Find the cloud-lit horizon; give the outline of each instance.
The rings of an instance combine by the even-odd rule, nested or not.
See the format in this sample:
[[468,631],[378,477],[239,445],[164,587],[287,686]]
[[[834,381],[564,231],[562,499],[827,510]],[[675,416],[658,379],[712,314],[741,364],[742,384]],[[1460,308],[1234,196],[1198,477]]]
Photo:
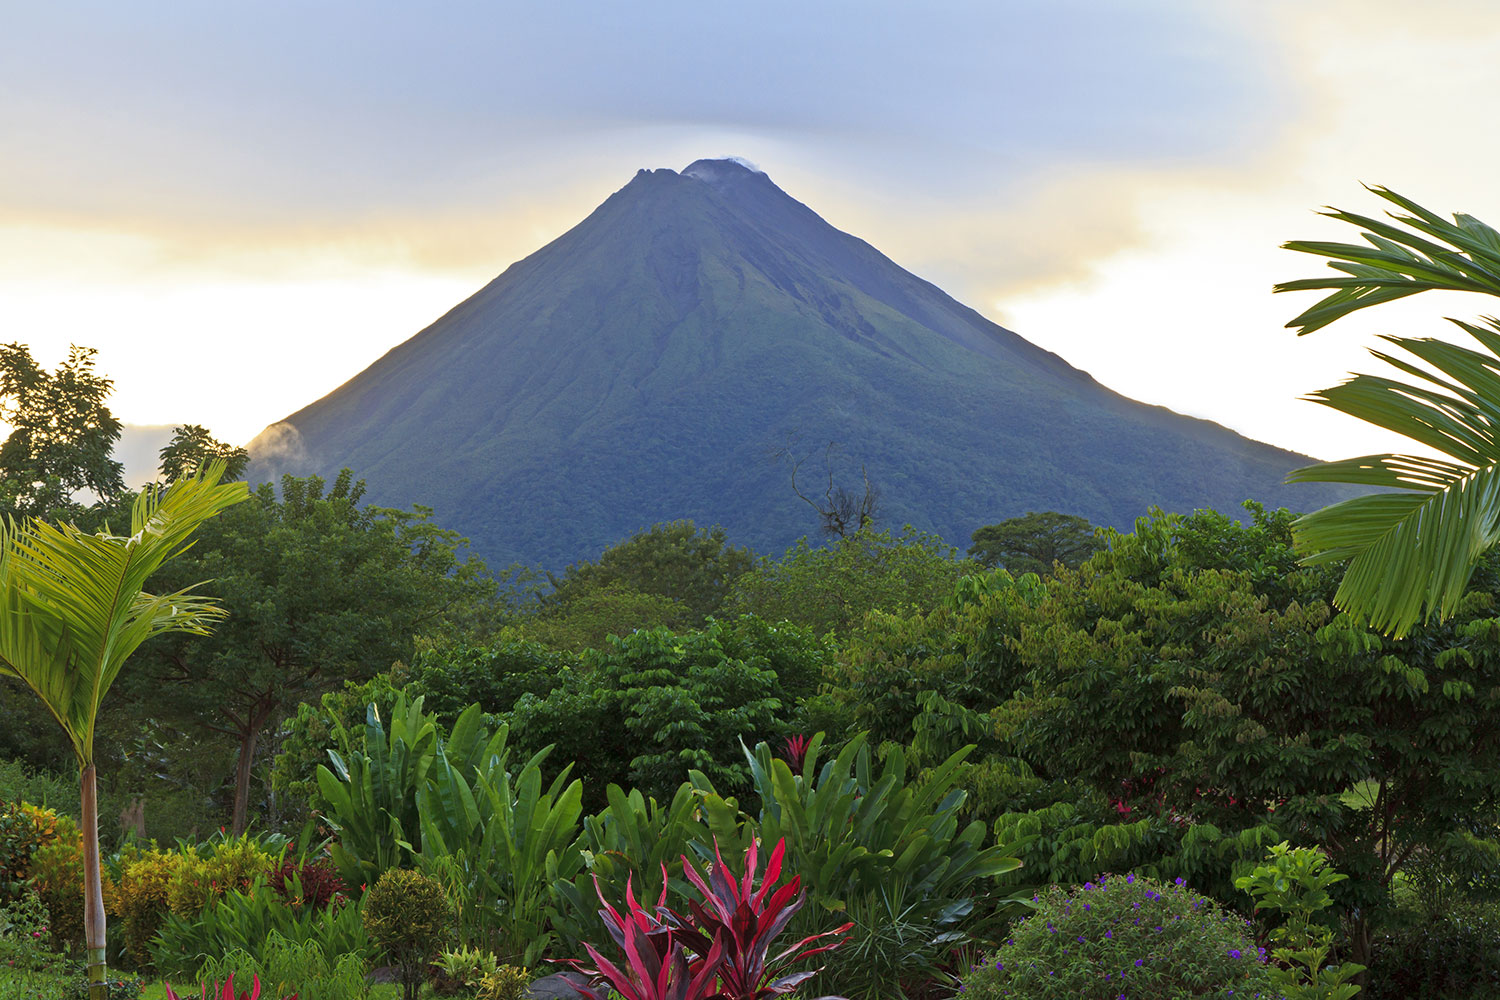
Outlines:
[[1464,317],[1489,307],[1421,301],[1299,341],[1281,327],[1302,305],[1268,293],[1272,281],[1311,274],[1321,264],[1275,249],[1285,239],[1343,234],[1310,214],[1323,203],[1375,212],[1359,181],[1390,185],[1443,212],[1465,211],[1500,222],[1489,164],[1500,141],[1473,125],[1473,94],[1490,92],[1500,66],[1500,17],[1483,3],[1239,4],[1074,2],[868,3],[724,5],[482,4],[153,5],[36,5],[10,14],[0,57],[0,339],[25,341],[50,365],[74,342],[99,348],[99,368],[116,380],[113,410],[129,424],[201,423],[238,442],[334,389],[505,268],[571,227],[642,167],[680,169],[697,157],[745,156],[794,197],[963,301],[1132,397],[1214,420],[1261,440],[1324,457],[1397,447],[1396,441],[1296,398],[1369,366],[1358,347],[1381,329],[1442,334],[1440,307]]

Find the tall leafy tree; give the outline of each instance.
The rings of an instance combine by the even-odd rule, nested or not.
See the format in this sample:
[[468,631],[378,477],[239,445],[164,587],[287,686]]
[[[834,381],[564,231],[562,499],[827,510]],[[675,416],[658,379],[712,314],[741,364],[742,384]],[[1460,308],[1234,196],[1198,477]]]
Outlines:
[[242,477],[250,456],[246,449],[216,440],[207,428],[200,425],[190,424],[176,427],[170,442],[159,452],[161,474],[168,482],[191,474],[200,466],[215,461],[223,462],[225,468],[224,481],[235,481]]
[[718,612],[736,579],[754,567],[754,554],[747,548],[731,545],[722,527],[699,530],[690,519],[655,524],[605,550],[596,561],[571,565],[561,579],[555,582],[556,592],[546,600],[550,607],[564,606],[611,587],[622,587],[641,594],[664,598],[681,604],[690,612],[693,625]]
[[172,593],[146,594],[144,585],[163,563],[181,554],[198,526],[248,495],[244,485],[218,483],[221,467],[210,467],[203,476],[182,480],[161,491],[147,490],[133,504],[129,536],[87,533],[71,524],[53,525],[38,519],[0,524],[0,674],[17,678],[36,694],[67,735],[80,769],[85,869],[85,929],[91,1000],[105,1000],[105,923],[100,872],[94,739],[104,699],[128,658],[146,639],[167,633],[205,635],[224,612],[211,601],[184,588]]
[[972,543],[968,551],[970,557],[987,566],[1004,568],[1017,577],[1029,572],[1044,575],[1050,572],[1057,561],[1074,569],[1103,545],[1095,536],[1094,526],[1085,518],[1052,511],[1034,512],[977,529],[972,535]]
[[862,530],[821,547],[810,547],[804,537],[779,560],[763,559],[753,571],[738,578],[726,604],[727,611],[753,614],[771,621],[788,621],[813,629],[815,633],[847,635],[861,623],[870,611],[901,611],[932,608],[949,597],[958,578],[975,568],[973,562],[957,559],[957,551],[934,535],[921,533],[908,526],[900,535]]
[[[1378,629],[1399,638],[1425,616],[1453,616],[1477,561],[1500,537],[1500,322],[1491,316],[1475,323],[1452,319],[1478,346],[1465,346],[1428,338],[1383,336],[1415,361],[1372,350],[1409,379],[1362,375],[1311,396],[1315,401],[1407,437],[1443,457],[1379,454],[1320,464],[1293,472],[1288,481],[1351,483],[1380,490],[1327,507],[1300,519],[1294,528],[1298,547],[1310,563],[1349,562],[1334,603],[1367,619]],[[1332,209],[1324,215],[1360,227],[1368,245],[1307,241],[1289,242],[1285,247],[1326,258],[1338,275],[1279,283],[1275,291],[1330,290],[1328,295],[1286,324],[1304,336],[1358,310],[1433,289],[1500,294],[1500,233],[1473,217],[1457,213],[1451,222],[1386,188],[1369,190],[1405,211],[1387,213],[1392,222]]]
[[190,644],[168,636],[150,647],[149,683],[135,687],[142,702],[235,740],[238,746],[232,824],[241,833],[248,823],[250,785],[258,744],[300,701],[311,700],[349,680],[362,681],[410,656],[415,633],[484,628],[495,585],[480,562],[461,558],[462,537],[432,524],[428,508],[401,511],[361,505],[365,485],[345,469],[328,488],[320,478],[283,478],[279,498],[270,484],[262,484],[249,501],[205,528],[198,545],[171,569],[176,580],[212,579],[206,590],[235,610],[235,616],[209,640]]
[[94,370],[95,349],[73,346],[56,372],[49,372],[37,363],[24,343],[0,344],[0,418],[13,429],[0,447],[0,510],[19,516],[75,516],[84,508],[73,496],[85,490],[101,503],[118,499],[124,492],[122,465],[110,457],[122,426],[104,403],[114,383]]

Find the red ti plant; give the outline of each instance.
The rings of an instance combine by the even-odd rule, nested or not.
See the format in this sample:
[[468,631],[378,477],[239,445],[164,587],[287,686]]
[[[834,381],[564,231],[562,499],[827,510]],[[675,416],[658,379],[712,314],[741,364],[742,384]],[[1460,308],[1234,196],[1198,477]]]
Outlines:
[[[626,1000],[703,1000],[710,995],[723,954],[718,943],[689,960],[679,934],[648,912],[635,899],[631,882],[627,879],[627,913],[623,916],[604,899],[595,877],[596,891],[604,908],[599,912],[609,933],[626,958],[626,968],[622,969],[604,957],[590,944],[583,945],[595,967],[590,969],[575,961],[570,963],[596,981],[602,979]],[[574,988],[590,1000],[605,1000],[607,989],[573,982]],[[656,908],[658,913],[666,913],[666,873],[663,865],[663,889]]]
[[[249,992],[236,995],[233,988],[233,974],[222,984],[215,984],[211,987],[207,984],[202,984],[200,992],[200,1000],[259,1000],[260,986],[258,975],[253,977],[252,987]],[[169,983],[164,983],[167,1000],[185,1000],[173,991]],[[297,1000],[297,993],[293,995],[283,1000]],[[186,1000],[191,1000],[190,994]]]
[[[804,903],[799,876],[777,887],[785,849],[783,840],[774,848],[759,889],[754,888],[758,847],[753,841],[746,851],[743,878],[732,878],[715,844],[716,862],[707,878],[683,856],[684,875],[704,897],[704,902],[690,901],[688,917],[666,907],[666,877],[655,915],[648,912],[635,901],[631,884],[627,881],[627,915],[623,916],[599,896],[605,908],[600,913],[612,937],[627,957],[628,969],[623,970],[606,960],[591,945],[584,945],[595,966],[592,970],[574,962],[580,971],[605,982],[628,1000],[763,1000],[789,993],[820,970],[787,971],[792,964],[839,946],[853,923],[806,938],[772,956],[770,947]],[[604,1000],[606,990],[574,984],[589,1000]],[[830,936],[837,940],[814,947],[814,943]]]
[[795,774],[802,773],[808,744],[807,736],[800,734],[796,734],[785,739],[783,745],[784,756],[791,770]]

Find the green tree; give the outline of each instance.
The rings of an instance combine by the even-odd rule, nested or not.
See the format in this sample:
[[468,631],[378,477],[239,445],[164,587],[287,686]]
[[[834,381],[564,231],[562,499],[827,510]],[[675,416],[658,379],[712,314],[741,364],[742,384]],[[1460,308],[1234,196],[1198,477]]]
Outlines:
[[105,926],[99,853],[94,738],[103,700],[131,654],[149,638],[169,633],[203,635],[225,613],[211,600],[185,590],[153,595],[143,591],[147,580],[166,562],[181,554],[193,534],[206,520],[247,497],[244,485],[218,483],[219,467],[209,467],[202,476],[180,481],[161,491],[149,490],[138,496],[132,511],[130,535],[89,534],[69,524],[53,526],[37,519],[0,526],[0,673],[21,679],[44,703],[70,741],[80,770],[86,894],[85,929],[91,1000],[105,1000]]
[[[1479,323],[1451,320],[1478,343],[1477,349],[1434,339],[1386,336],[1382,339],[1410,354],[1421,366],[1379,351],[1372,352],[1412,380],[1364,375],[1312,395],[1314,400],[1415,441],[1445,457],[1383,454],[1325,463],[1292,472],[1289,481],[1350,483],[1382,490],[1347,500],[1302,517],[1295,527],[1298,548],[1312,564],[1349,562],[1334,602],[1392,636],[1403,636],[1425,615],[1447,618],[1458,612],[1468,580],[1481,555],[1500,540],[1500,442],[1494,430],[1500,416],[1500,322],[1488,317]],[[1303,336],[1357,310],[1433,289],[1500,294],[1500,233],[1469,215],[1457,214],[1450,222],[1386,188],[1369,190],[1411,214],[1387,213],[1396,224],[1339,210],[1324,215],[1360,227],[1368,245],[1305,241],[1288,242],[1285,247],[1323,257],[1339,275],[1277,284],[1275,291],[1327,290],[1331,293],[1286,324]]]
[[1033,878],[1068,882],[1128,868],[1176,876],[1228,900],[1232,862],[1251,860],[1282,838],[1323,846],[1350,877],[1342,900],[1358,908],[1355,948],[1363,955],[1369,921],[1388,899],[1392,880],[1414,856],[1441,852],[1454,835],[1488,826],[1492,839],[1500,796],[1500,745],[1493,737],[1493,716],[1500,707],[1500,560],[1486,561],[1453,621],[1419,627],[1404,641],[1383,637],[1330,607],[1338,576],[1333,566],[1301,567],[1292,543],[1292,514],[1253,507],[1250,526],[1209,511],[1184,518],[1156,513],[1075,570],[1060,570],[1039,596],[1013,587],[979,593],[898,626],[870,630],[852,646],[834,687],[871,702],[869,713],[888,727],[910,718],[914,732],[930,726],[932,696],[981,716],[979,731],[999,739],[989,748],[1014,799],[997,821],[1007,836],[1037,835],[1025,858]]
[[545,601],[550,608],[563,607],[597,591],[614,586],[676,602],[686,608],[692,617],[680,625],[696,626],[719,611],[735,580],[754,566],[754,554],[747,548],[730,545],[722,527],[698,530],[690,519],[656,524],[605,550],[597,561],[573,564],[555,584],[556,592]]
[[616,581],[589,589],[577,588],[565,602],[546,605],[531,617],[521,620],[516,627],[517,632],[527,638],[557,649],[578,653],[588,649],[602,648],[611,636],[627,636],[639,630],[663,627],[674,629],[689,627],[695,616],[685,605],[669,597],[641,592]]
[[207,428],[191,424],[176,427],[168,444],[160,450],[160,473],[166,480],[171,481],[190,474],[200,466],[213,461],[221,461],[225,467],[225,481],[236,481],[242,477],[250,456],[245,449],[215,440]]
[[804,537],[779,560],[763,559],[753,571],[738,578],[725,607],[729,612],[753,614],[770,621],[787,621],[813,629],[817,633],[847,635],[862,622],[870,611],[905,611],[933,608],[949,597],[958,578],[976,567],[973,563],[957,558],[957,551],[935,535],[920,533],[908,525],[901,535],[862,530],[814,549]]
[[14,515],[75,519],[84,508],[73,496],[87,490],[100,504],[116,500],[125,492],[121,464],[110,457],[122,427],[104,403],[114,383],[94,371],[95,349],[73,346],[58,370],[50,373],[35,362],[26,344],[12,343],[0,346],[0,418],[13,429],[0,448],[0,511]]
[[149,664],[134,692],[146,705],[233,738],[239,746],[232,823],[237,834],[247,826],[251,775],[258,744],[300,701],[311,700],[349,680],[363,681],[411,656],[414,635],[483,622],[495,589],[481,562],[460,558],[461,537],[431,523],[429,509],[402,511],[360,505],[365,486],[344,469],[325,493],[322,479],[284,477],[279,499],[270,484],[263,484],[248,502],[206,527],[197,545],[173,566],[174,579],[213,581],[206,589],[237,612],[211,639],[190,645],[167,637],[148,648]]
[[741,740],[748,744],[781,733],[781,719],[790,700],[776,668],[794,676],[817,672],[824,647],[809,638],[798,653],[796,643],[749,622],[723,623],[712,621],[701,630],[676,632],[660,627],[609,640],[602,648],[585,651],[577,667],[558,670],[556,685],[546,695],[523,694],[511,710],[498,716],[510,725],[513,744],[535,749],[555,743],[554,761],[577,762],[577,773],[598,808],[608,784],[638,788],[643,794],[667,803],[692,768],[704,772],[722,792],[742,789],[748,785]]
[[1024,516],[981,527],[973,533],[968,555],[985,566],[1006,568],[1015,578],[1030,572],[1042,576],[1051,572],[1056,561],[1074,569],[1101,547],[1093,525],[1084,517],[1050,512],[1029,512]]

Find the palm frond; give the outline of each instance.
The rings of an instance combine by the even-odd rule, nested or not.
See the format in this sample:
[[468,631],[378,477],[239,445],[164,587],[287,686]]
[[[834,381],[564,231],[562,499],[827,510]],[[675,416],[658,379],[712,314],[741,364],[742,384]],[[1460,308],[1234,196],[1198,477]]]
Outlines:
[[[1394,490],[1354,498],[1299,518],[1293,525],[1294,542],[1308,564],[1350,561],[1334,600],[1338,606],[1368,620],[1377,629],[1399,637],[1425,616],[1447,617],[1454,613],[1479,557],[1500,540],[1500,321],[1486,317],[1483,325],[1453,321],[1479,344],[1477,348],[1429,338],[1383,337],[1421,364],[1381,351],[1371,352],[1409,380],[1360,374],[1308,398],[1432,448],[1448,458],[1376,454],[1293,471],[1288,482],[1336,482]],[[1371,191],[1410,214],[1388,213],[1395,224],[1337,210],[1322,214],[1362,227],[1367,245],[1304,241],[1284,244],[1291,249],[1326,257],[1339,276],[1285,282],[1276,291],[1331,289],[1327,296],[1286,324],[1305,335],[1359,309],[1430,289],[1473,291],[1500,296],[1500,233],[1470,216],[1458,215],[1450,222],[1386,188],[1372,187]]]
[[1371,186],[1367,189],[1413,214],[1388,213],[1401,226],[1360,215],[1331,209],[1320,214],[1361,227],[1368,245],[1315,241],[1291,241],[1284,248],[1328,258],[1330,267],[1350,277],[1327,277],[1284,282],[1273,287],[1276,292],[1333,289],[1330,294],[1285,324],[1304,336],[1357,310],[1430,289],[1469,291],[1500,295],[1500,234],[1472,217],[1458,214],[1451,223],[1387,188]]
[[0,672],[19,677],[37,694],[67,732],[82,763],[91,759],[94,728],[103,699],[129,655],[148,637],[170,631],[205,633],[224,612],[211,601],[192,595],[192,588],[167,595],[150,595],[143,590],[150,575],[189,544],[193,532],[206,520],[249,494],[244,483],[219,484],[222,467],[213,467],[160,491],[146,489],[133,507],[130,536],[85,532],[70,524],[53,525],[37,519],[0,528]]

